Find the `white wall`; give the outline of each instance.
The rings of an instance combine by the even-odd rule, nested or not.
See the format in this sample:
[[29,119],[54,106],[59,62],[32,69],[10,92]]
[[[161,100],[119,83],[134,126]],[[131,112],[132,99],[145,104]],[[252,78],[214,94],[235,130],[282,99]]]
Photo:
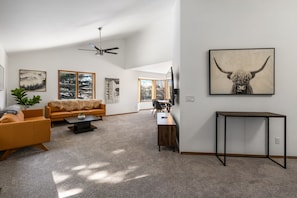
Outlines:
[[47,92],[29,92],[29,96],[36,95],[41,95],[42,101],[41,103],[34,106],[32,108],[44,107],[48,101],[58,99],[58,70],[64,70],[90,72],[96,72],[96,98],[104,101],[105,91],[104,81],[106,77],[109,78],[120,78],[120,96],[119,103],[113,104],[107,104],[107,114],[110,115],[137,111],[137,87],[138,77],[136,71],[128,70],[123,69],[125,54],[125,42],[121,40],[106,43],[104,44],[107,46],[118,46],[120,49],[118,55],[113,55],[105,54],[102,56],[95,56],[93,52],[77,50],[80,46],[70,46],[45,50],[41,50],[29,52],[18,53],[9,55],[9,69],[8,74],[10,77],[7,86],[8,103],[13,104],[15,103],[10,94],[10,90],[19,86],[19,81],[18,76],[19,69],[39,70],[47,72]]
[[[4,90],[0,91],[0,109],[4,108],[6,103],[6,90],[5,92],[6,88],[5,86],[6,84],[6,78],[7,80],[6,75],[7,77],[6,73],[7,69],[6,70],[7,64],[7,57],[6,53],[0,43],[0,65],[4,67],[5,74],[4,75]],[[0,78],[2,78],[1,76]]]
[[[297,26],[295,25],[297,16],[296,12],[297,2],[293,0],[252,0],[248,1],[228,0],[214,0],[210,1],[204,0],[190,0],[180,1],[181,21],[180,71],[179,75],[180,81],[180,149],[184,152],[215,152],[215,111],[267,111],[285,114],[288,118],[287,123],[288,141],[287,147],[288,155],[297,156],[297,135],[296,131],[297,123],[296,104],[297,92],[293,86],[297,84],[296,71],[297,61],[296,57],[297,51],[296,44]],[[276,51],[275,70],[275,95],[269,96],[209,96],[208,91],[208,49],[250,48],[262,48],[264,47],[275,47]],[[254,119],[241,119],[235,118],[230,121],[228,139],[229,138],[227,150],[232,153],[264,154],[264,120]],[[282,122],[273,121],[279,130],[277,135],[274,131],[274,136],[282,136]],[[277,154],[281,149],[282,144],[276,146],[273,141],[272,149]],[[194,96],[195,102],[189,102],[185,101],[186,96]]]
[[153,64],[172,60],[172,34],[173,36],[172,27],[173,22],[172,17],[172,11],[166,12],[165,11],[163,17],[159,19],[154,23],[149,25],[147,28],[140,32],[138,32],[128,38],[126,44],[127,42],[126,51],[127,49],[126,58],[126,68],[131,68]]
[[[180,86],[180,71],[181,59],[180,61],[181,51],[180,45],[181,39],[181,35],[180,22],[181,16],[180,9],[181,11],[180,5],[180,1],[178,0],[175,3],[173,10],[173,20],[174,22],[172,26],[173,37],[173,41],[172,46],[173,44],[172,53],[173,54],[172,61],[173,65],[174,83],[174,88],[179,90]],[[175,104],[171,111],[171,113],[179,126],[181,124],[180,117],[180,94],[179,94],[175,96]]]

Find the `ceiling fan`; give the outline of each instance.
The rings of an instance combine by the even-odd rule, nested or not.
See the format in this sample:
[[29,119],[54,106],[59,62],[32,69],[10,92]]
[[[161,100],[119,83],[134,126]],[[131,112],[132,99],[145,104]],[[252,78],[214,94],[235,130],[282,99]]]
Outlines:
[[100,27],[98,28],[99,32],[99,47],[98,47],[94,44],[93,43],[89,43],[90,47],[95,49],[80,49],[78,50],[92,51],[96,51],[95,55],[103,55],[104,53],[115,54],[119,54],[115,52],[112,52],[112,50],[116,50],[120,48],[116,47],[104,49],[102,49],[101,44],[101,33],[102,27]]

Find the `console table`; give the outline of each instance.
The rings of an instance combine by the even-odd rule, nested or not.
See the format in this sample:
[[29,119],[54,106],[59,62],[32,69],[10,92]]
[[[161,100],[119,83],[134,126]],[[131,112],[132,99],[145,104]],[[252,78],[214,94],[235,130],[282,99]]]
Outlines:
[[[216,155],[219,160],[225,167],[226,165],[226,143],[227,123],[227,118],[230,117],[261,117],[266,118],[267,140],[267,146],[266,144],[267,152],[266,157],[270,159],[272,161],[284,168],[286,168],[286,116],[284,115],[268,112],[235,112],[221,111],[217,111],[216,114]],[[269,148],[269,124],[270,118],[282,118],[284,121],[284,159],[283,164],[281,164],[274,160],[270,157]],[[218,120],[219,116],[223,116],[224,118],[224,149],[223,160],[219,157],[218,150]]]
[[169,113],[163,113],[159,112],[161,113],[157,113],[157,117],[158,133],[158,140],[159,152],[160,150],[160,146],[166,146],[173,147],[173,150],[174,152],[177,145],[176,134],[176,124],[171,114]]

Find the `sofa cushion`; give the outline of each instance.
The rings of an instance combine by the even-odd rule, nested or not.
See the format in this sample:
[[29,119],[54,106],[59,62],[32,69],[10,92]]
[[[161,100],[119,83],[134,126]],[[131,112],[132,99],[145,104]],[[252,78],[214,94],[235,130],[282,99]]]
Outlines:
[[87,111],[84,113],[87,115],[89,115],[104,114],[104,110],[102,109],[91,109]]
[[62,101],[63,110],[64,108],[66,111],[70,111],[79,109],[79,104],[77,100],[64,100],[66,101]]
[[51,109],[52,112],[56,112],[63,111],[63,107],[61,101],[52,101],[48,103],[48,105]]
[[86,110],[94,108],[93,107],[93,102],[90,100],[82,100],[84,101],[79,101],[80,105],[80,109],[83,110],[85,109]]
[[75,117],[79,115],[80,114],[86,114],[86,112],[90,111],[88,110],[75,110],[70,112],[73,114],[71,115]]
[[100,108],[100,104],[102,103],[102,100],[92,100],[93,102],[93,108],[97,109]]
[[72,113],[70,112],[53,112],[50,117],[54,119],[57,118],[61,118],[72,117]]
[[6,123],[13,122],[24,121],[24,115],[22,111],[21,111],[16,115],[8,113],[5,114],[1,117],[0,122],[1,123]]

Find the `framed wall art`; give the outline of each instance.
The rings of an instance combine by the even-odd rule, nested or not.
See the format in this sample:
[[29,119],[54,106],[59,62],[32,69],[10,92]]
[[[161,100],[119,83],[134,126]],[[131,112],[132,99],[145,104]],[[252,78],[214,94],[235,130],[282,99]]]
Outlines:
[[105,78],[105,100],[106,104],[118,103],[119,101],[119,96],[120,94],[119,89],[120,91],[119,84],[119,79],[117,78]]
[[76,96],[80,99],[92,99],[94,98],[95,86],[95,73],[78,72],[78,96]]
[[45,92],[46,90],[46,71],[29,70],[21,69],[19,71],[19,87],[24,89],[27,91],[36,91]]
[[256,48],[252,49],[215,49],[209,50],[209,94],[212,95],[273,95],[275,92],[275,48]]
[[0,91],[4,90],[4,68],[1,64],[0,67]]
[[58,98],[61,99],[94,99],[95,97],[95,73],[81,72],[74,71],[58,70]]

